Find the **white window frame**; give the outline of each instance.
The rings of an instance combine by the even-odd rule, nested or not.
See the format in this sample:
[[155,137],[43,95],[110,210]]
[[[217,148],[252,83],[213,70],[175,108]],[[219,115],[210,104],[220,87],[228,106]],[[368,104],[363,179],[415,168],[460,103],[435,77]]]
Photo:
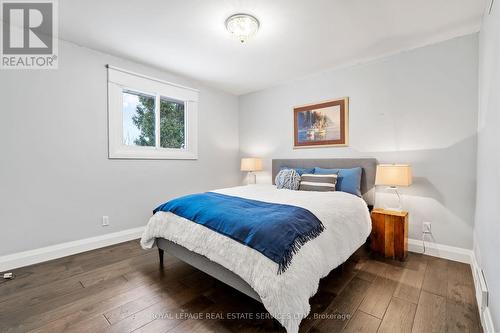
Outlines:
[[[198,90],[178,85],[132,72],[112,66],[107,65],[108,73],[108,153],[109,159],[198,159]],[[123,141],[123,94],[124,90],[155,96],[155,125],[156,147],[125,145]],[[180,149],[160,147],[159,133],[160,97],[184,102],[185,132],[185,148]]]

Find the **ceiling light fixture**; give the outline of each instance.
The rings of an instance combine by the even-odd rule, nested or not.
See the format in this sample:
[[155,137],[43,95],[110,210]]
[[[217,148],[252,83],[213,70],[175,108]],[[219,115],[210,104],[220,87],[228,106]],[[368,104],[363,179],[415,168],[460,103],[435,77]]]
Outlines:
[[242,43],[243,43],[249,38],[256,34],[260,26],[258,19],[251,15],[247,14],[240,13],[232,15],[226,19],[225,23],[226,29]]

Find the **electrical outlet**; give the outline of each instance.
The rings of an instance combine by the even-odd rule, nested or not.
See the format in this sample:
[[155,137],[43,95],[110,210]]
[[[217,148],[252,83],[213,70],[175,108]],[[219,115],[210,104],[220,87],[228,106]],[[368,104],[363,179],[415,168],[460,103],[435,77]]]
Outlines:
[[109,216],[102,216],[102,224],[103,228],[105,226],[109,226]]
[[423,233],[427,233],[430,234],[431,232],[431,222],[423,222],[423,227],[422,231]]

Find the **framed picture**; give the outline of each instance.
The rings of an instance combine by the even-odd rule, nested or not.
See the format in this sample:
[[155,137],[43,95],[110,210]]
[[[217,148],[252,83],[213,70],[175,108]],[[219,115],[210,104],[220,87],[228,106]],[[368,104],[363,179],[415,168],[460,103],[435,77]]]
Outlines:
[[323,146],[348,146],[348,97],[320,103],[312,105],[308,105],[294,108],[294,148],[314,147]]

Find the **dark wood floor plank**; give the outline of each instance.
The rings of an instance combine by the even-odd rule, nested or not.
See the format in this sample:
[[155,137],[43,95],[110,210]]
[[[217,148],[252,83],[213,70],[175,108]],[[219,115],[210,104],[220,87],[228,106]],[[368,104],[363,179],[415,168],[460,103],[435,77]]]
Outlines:
[[45,284],[43,287],[37,287],[19,291],[18,293],[14,293],[2,301],[0,303],[0,318],[2,313],[6,313],[11,309],[36,305],[75,291],[76,290],[84,288],[78,279],[66,279],[68,280],[57,281]]
[[145,266],[151,267],[155,267],[158,260],[157,256],[153,253],[144,253],[141,255],[126,259],[106,266],[91,270],[87,273],[81,274],[78,275],[78,279],[85,288],[104,281],[110,279],[132,272]]
[[181,331],[182,328],[193,325],[193,329],[202,332],[213,329],[217,332],[220,330],[224,332],[228,331],[233,332],[243,333],[272,332],[277,333],[281,332],[286,333],[285,329],[275,320],[270,315],[261,303],[251,299],[230,287],[223,284],[219,284],[205,296],[213,300],[214,304],[205,310],[208,316],[216,315],[216,319],[209,319],[210,325],[194,325],[194,320],[189,320],[193,323],[184,323],[177,327],[175,331]]
[[391,260],[390,262],[394,265],[399,265],[409,270],[418,271],[424,271],[426,268],[428,261],[431,257],[421,254],[409,252],[408,255],[407,259],[405,261],[401,261]]
[[110,280],[90,288],[83,288],[79,291],[75,292],[55,298],[47,302],[32,307],[26,308],[22,311],[11,309],[5,319],[12,327],[13,331],[29,331],[44,325],[49,322],[71,314],[76,312],[90,302],[93,303],[96,298],[109,298],[120,289],[125,290],[131,287],[123,277],[114,280]]
[[388,279],[397,283],[399,283],[403,274],[405,270],[405,268],[398,265],[389,265],[389,266],[386,270],[383,275],[384,278]]
[[321,280],[319,288],[320,292],[316,293],[309,301],[311,308],[309,315],[301,322],[300,328],[300,332],[307,332],[312,328],[316,321],[315,316],[322,314],[334,300],[337,295],[339,295],[358,273],[361,265],[359,265],[357,260],[348,260],[343,266],[338,268],[333,271],[326,277]]
[[427,268],[425,274],[422,286],[422,289],[431,293],[446,297],[448,290],[448,262],[445,260],[437,258],[433,258],[428,260]]
[[84,259],[76,257],[74,260],[85,270],[94,269],[98,267],[103,267],[115,263],[124,259],[125,258],[131,258],[135,256],[139,256],[144,254],[145,250],[141,248],[139,240],[127,242],[121,244],[127,244],[128,246],[121,247],[117,247],[113,246],[105,248],[107,251],[97,256],[92,256],[91,253]]
[[384,276],[387,269],[388,269],[388,265],[385,263],[381,261],[373,260],[367,260],[361,267],[358,272],[357,277],[365,280],[370,282],[374,281],[377,276]]
[[474,287],[466,285],[461,284],[457,284],[449,281],[448,284],[448,289],[447,298],[459,303],[462,303],[471,305],[475,305],[476,303]]
[[380,324],[381,320],[373,316],[358,310],[342,332],[345,333],[376,333]]
[[460,302],[456,302],[448,299],[446,302],[446,331],[449,332],[460,333],[465,332],[469,333],[482,332],[482,328],[479,317],[479,314],[476,306],[469,304]]
[[[325,316],[319,318],[314,325],[314,332],[340,332],[344,329],[348,322],[353,316],[364,297],[371,283],[357,277],[352,280],[332,303],[324,312],[322,315]],[[320,318],[326,318],[323,320]]]
[[341,292],[354,277],[358,274],[359,270],[359,266],[356,261],[349,260],[340,267],[331,272],[331,273],[320,281],[320,286],[321,290],[327,291],[336,295],[340,294]]
[[122,260],[125,258],[130,258],[134,256],[144,254],[144,251],[141,247],[138,241],[130,241],[102,248],[95,251],[89,251],[59,259],[64,265],[71,266],[80,266],[85,271],[108,265]]
[[[134,281],[138,283],[142,282],[145,283],[149,283],[163,279],[166,277],[171,281],[180,284],[180,283],[184,277],[196,271],[196,269],[176,259],[172,262],[166,263],[163,269],[159,269],[159,265],[157,263],[149,266],[141,266],[134,270],[127,273],[123,275],[128,281]],[[174,258],[166,254],[164,260],[170,260]]]
[[447,276],[448,274],[448,281],[447,298],[459,303],[462,303],[472,305],[476,304],[474,287],[473,282],[472,273],[469,265],[461,263],[455,262],[449,262],[448,265]]
[[78,327],[79,323],[84,321],[92,322],[92,318],[101,317],[105,318],[106,311],[109,311],[120,306],[145,295],[158,296],[164,296],[168,297],[168,287],[160,283],[141,285],[135,287],[131,287],[124,292],[112,296],[104,299],[96,298],[94,302],[86,302],[79,307],[78,301],[75,307],[74,303],[67,306],[76,311],[56,320],[51,321],[38,329],[41,332],[46,332],[50,331],[51,333],[72,331],[74,327]]
[[28,332],[32,333],[44,333],[48,332],[52,333],[61,332],[83,333],[103,331],[107,329],[110,326],[106,319],[101,315],[97,315],[87,319],[75,322],[68,321],[60,322],[62,321],[57,321],[53,324],[41,327],[34,330]]
[[[213,332],[222,333],[234,333],[226,328],[219,322],[214,320],[205,320],[207,321],[190,319],[185,321],[173,329],[167,332],[172,333],[180,333],[184,332],[201,333],[215,333]],[[160,333],[160,331],[148,331],[154,333]],[[143,333],[139,329],[138,333]]]
[[397,298],[393,297],[391,301],[384,316],[383,320],[379,328],[379,333],[410,333],[412,329],[415,314],[417,306],[415,304],[402,299]]
[[396,288],[397,284],[396,282],[379,276],[374,281],[368,290],[366,295],[364,299],[359,308],[359,310],[376,317],[382,319],[390,302]]
[[441,296],[422,291],[419,300],[412,329],[412,333],[444,332],[446,328],[446,298]]
[[463,263],[451,261],[447,261],[448,265],[448,269],[447,271],[449,280],[455,282],[466,285],[472,286],[474,284],[471,270],[470,265]]
[[[125,303],[117,307],[110,309],[102,314],[112,325],[136,313],[164,300],[164,299],[176,297],[187,294],[185,286],[182,285],[173,279],[179,277],[175,275],[173,276],[168,273],[162,276],[163,282],[162,286],[141,294],[140,296]],[[204,291],[210,286],[210,282],[206,280],[206,283],[192,286],[192,288],[189,292],[190,294]]]
[[[200,296],[182,305],[157,315],[156,319],[141,327],[134,331],[137,333],[147,333],[145,332],[157,333],[170,332],[187,320],[191,322],[201,322],[205,323],[208,322],[203,315],[203,311],[210,307],[214,303],[204,296]],[[190,328],[188,324],[188,328]]]
[[416,304],[419,299],[420,292],[424,278],[426,266],[421,266],[416,270],[405,268],[401,271],[401,275],[393,296],[407,300]]
[[164,298],[168,297],[168,293],[166,291],[156,290],[152,290],[151,292],[147,292],[141,295],[136,299],[134,299],[122,305],[109,310],[103,314],[110,324],[114,324],[138,312],[155,304],[160,302]]
[[16,278],[1,285],[0,288],[0,299],[4,301],[15,298],[17,293],[24,291],[32,291],[43,287],[44,285],[49,284],[69,278],[78,274],[84,273],[84,270],[79,266],[62,267],[61,266],[54,270],[50,269],[46,271],[38,273],[32,273],[28,276],[20,279]]
[[323,313],[333,301],[335,299],[336,295],[327,291],[323,291],[317,293],[310,299],[311,311],[307,317],[302,320],[300,327],[300,332],[308,332],[313,326],[316,322],[315,317]]
[[170,292],[168,297],[163,298],[158,302],[118,321],[112,325],[108,331],[111,332],[130,332],[150,323],[156,319],[165,317],[169,318],[168,314],[174,313],[184,305],[200,297],[202,293],[214,285],[210,283],[200,283],[198,285],[183,289],[179,291]]
[[341,293],[348,284],[349,284],[359,271],[361,265],[358,264],[358,260],[353,260],[349,259],[343,266],[334,270],[326,277],[321,280],[319,288],[320,292],[316,293],[309,301],[311,308],[310,314],[302,322],[300,328],[300,332],[306,332],[311,329],[315,322],[314,317],[324,312],[333,301],[335,297]]
[[137,242],[133,241],[119,244],[93,251],[86,252],[42,263],[24,267],[13,270],[16,279],[8,281],[0,286],[0,301],[7,300],[12,292],[18,293],[22,290],[38,288],[47,284],[66,279],[78,274],[84,273],[88,271],[113,262],[121,261],[125,257],[129,258],[135,255],[140,255],[144,254],[144,250],[142,250]]

